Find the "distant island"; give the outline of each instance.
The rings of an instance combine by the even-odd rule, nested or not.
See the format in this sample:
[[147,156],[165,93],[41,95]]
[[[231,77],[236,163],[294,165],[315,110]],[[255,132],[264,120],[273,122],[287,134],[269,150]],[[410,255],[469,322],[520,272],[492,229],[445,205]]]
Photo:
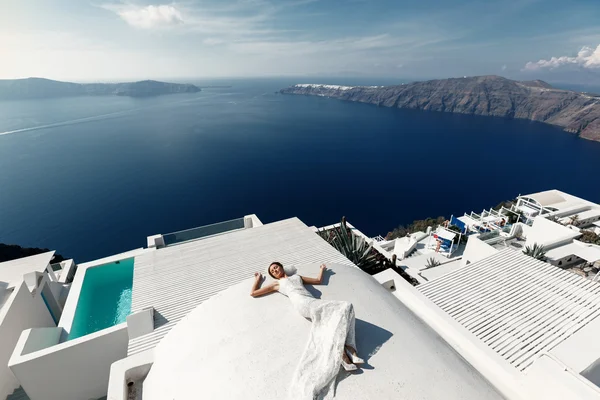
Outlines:
[[516,81],[498,76],[480,76],[426,81],[392,86],[347,86],[316,84],[299,84],[280,90],[281,94],[288,94],[322,96],[351,101],[373,104],[381,106],[488,116],[533,120],[557,126],[586,139],[600,141],[600,97],[593,94],[558,89],[543,81]]
[[40,78],[28,78],[22,79],[0,80],[0,99],[9,100],[17,99],[48,98],[76,96],[86,96],[111,95],[135,97],[145,97],[178,93],[193,93],[201,91],[199,87],[189,84],[182,84],[170,83],[148,80],[135,82],[117,83],[96,83],[82,84],[67,82],[63,82]]

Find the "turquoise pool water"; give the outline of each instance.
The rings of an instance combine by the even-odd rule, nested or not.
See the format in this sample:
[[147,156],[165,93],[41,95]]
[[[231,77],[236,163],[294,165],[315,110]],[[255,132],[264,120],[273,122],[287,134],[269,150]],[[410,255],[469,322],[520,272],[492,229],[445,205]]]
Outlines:
[[111,263],[89,268],[86,271],[68,340],[73,339],[125,322],[131,310],[131,297],[132,291],[134,259],[130,258]]

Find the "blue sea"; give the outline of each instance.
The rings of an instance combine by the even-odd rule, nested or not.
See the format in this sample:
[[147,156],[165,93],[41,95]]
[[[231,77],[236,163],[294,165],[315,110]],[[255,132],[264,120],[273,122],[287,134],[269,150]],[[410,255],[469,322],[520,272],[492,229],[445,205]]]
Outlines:
[[275,94],[280,88],[296,83],[319,83],[379,85],[403,82],[402,80],[285,78],[257,80],[230,80],[191,82],[203,85],[231,85],[231,88],[208,88],[199,93],[173,95],[139,99],[123,97],[90,97],[0,102],[0,162],[0,242],[25,246],[50,248],[81,262],[144,246],[148,235],[170,232],[235,218],[254,213],[265,223],[296,216],[309,225],[320,226],[337,222],[343,216],[368,235],[385,234],[396,226],[427,217],[479,211],[521,194],[556,188],[600,203],[600,143],[585,141],[551,126],[525,121],[384,108],[324,98]]

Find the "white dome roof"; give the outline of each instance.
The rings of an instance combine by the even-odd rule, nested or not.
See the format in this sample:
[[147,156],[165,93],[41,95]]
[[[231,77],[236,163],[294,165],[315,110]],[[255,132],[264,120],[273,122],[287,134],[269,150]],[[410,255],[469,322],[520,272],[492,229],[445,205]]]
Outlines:
[[[310,323],[295,312],[288,299],[278,293],[259,298],[249,296],[253,277],[218,294],[201,304],[170,331],[155,349],[155,361],[144,383],[143,396],[145,400],[218,399],[281,399],[287,397],[287,388],[309,333]],[[339,377],[335,399],[478,399],[498,399],[502,398],[490,384],[435,333],[376,281],[359,269],[342,265],[327,265],[332,270],[323,285],[308,289],[324,298],[351,301],[355,307],[357,343],[359,353],[368,363],[362,372],[347,376],[343,371]],[[317,276],[318,264],[297,267],[300,275]]]

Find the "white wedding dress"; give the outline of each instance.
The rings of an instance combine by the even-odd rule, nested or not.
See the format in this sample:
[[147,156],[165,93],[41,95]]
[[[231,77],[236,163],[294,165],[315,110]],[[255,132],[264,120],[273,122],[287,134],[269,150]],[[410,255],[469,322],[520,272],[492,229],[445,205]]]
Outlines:
[[310,334],[305,350],[301,356],[289,390],[289,398],[296,400],[321,400],[333,398],[336,380],[342,360],[342,353],[345,344],[355,349],[355,316],[352,304],[345,301],[320,300],[313,297],[303,285],[302,279],[298,274],[279,280],[279,292],[287,296],[296,310],[303,316],[310,319],[312,323]]

